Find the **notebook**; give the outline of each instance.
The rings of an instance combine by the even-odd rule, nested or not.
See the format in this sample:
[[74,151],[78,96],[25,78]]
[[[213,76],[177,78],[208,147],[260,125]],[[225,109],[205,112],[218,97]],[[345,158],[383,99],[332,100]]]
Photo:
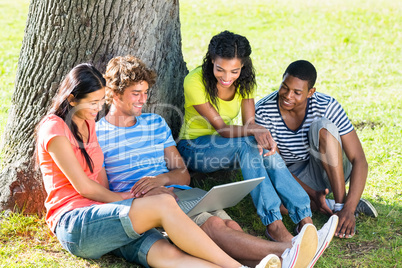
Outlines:
[[264,180],[264,177],[234,182],[215,186],[207,192],[201,189],[197,188],[188,189],[188,190],[175,191],[175,193],[179,198],[178,204],[186,214],[190,217],[203,212],[226,208],[234,206],[239,202],[260,183]]

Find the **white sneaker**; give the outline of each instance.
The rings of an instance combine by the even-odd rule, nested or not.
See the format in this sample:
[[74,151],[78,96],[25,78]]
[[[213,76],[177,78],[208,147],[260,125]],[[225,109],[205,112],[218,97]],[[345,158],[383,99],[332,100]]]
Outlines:
[[292,247],[285,250],[281,257],[282,259],[282,268],[306,268],[312,260],[317,250],[318,238],[317,231],[315,226],[311,224],[305,224],[301,230],[299,234],[292,239]]
[[338,216],[336,215],[332,215],[329,219],[319,231],[317,232],[318,236],[318,244],[316,252],[308,267],[309,268],[313,267],[318,259],[323,253],[324,251],[328,246],[333,237],[337,227],[338,223]]
[[281,262],[278,256],[274,254],[269,254],[263,259],[261,261],[255,268],[281,268]]

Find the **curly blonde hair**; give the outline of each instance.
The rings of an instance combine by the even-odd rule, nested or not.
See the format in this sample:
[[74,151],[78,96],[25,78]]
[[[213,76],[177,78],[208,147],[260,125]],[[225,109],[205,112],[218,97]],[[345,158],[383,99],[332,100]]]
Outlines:
[[131,55],[125,56],[118,56],[111,59],[107,65],[106,70],[104,77],[106,80],[106,100],[107,104],[112,104],[113,95],[116,94],[122,95],[127,87],[142,81],[146,81],[150,87],[154,85],[156,81],[156,72],[151,69],[147,68],[145,64],[138,58]]

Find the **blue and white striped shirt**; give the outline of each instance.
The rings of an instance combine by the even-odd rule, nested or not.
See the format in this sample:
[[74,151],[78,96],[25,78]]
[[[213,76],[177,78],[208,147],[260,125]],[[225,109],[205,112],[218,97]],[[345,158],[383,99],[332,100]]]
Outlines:
[[136,117],[137,121],[135,125],[131,127],[118,127],[111,124],[103,118],[96,123],[96,131],[99,143],[102,149],[104,156],[104,164],[108,178],[110,189],[116,192],[124,192],[129,191],[138,180],[145,176],[155,176],[160,174],[169,172],[164,157],[164,149],[168,147],[176,145],[171,134],[171,131],[164,119],[156,114],[146,113]]
[[309,159],[310,153],[310,147],[308,143],[308,132],[311,124],[315,119],[323,117],[327,118],[337,126],[341,136],[350,132],[354,129],[344,110],[338,102],[333,98],[323,93],[316,92],[308,100],[305,117],[300,127],[294,131],[288,128],[282,118],[279,110],[278,101],[278,91],[274,91],[256,103],[255,119],[256,123],[265,127],[270,131],[273,138],[276,141],[282,157],[287,164],[303,161]]

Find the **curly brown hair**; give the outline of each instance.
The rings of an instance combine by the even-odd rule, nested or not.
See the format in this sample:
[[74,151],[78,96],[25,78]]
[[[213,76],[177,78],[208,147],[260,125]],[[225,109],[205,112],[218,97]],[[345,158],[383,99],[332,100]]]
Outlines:
[[146,66],[140,59],[136,57],[131,55],[125,56],[118,56],[111,59],[107,65],[106,70],[104,77],[106,80],[106,103],[111,105],[114,94],[123,94],[125,89],[130,86],[137,83],[142,81],[146,81],[151,88],[156,82],[156,72]]

